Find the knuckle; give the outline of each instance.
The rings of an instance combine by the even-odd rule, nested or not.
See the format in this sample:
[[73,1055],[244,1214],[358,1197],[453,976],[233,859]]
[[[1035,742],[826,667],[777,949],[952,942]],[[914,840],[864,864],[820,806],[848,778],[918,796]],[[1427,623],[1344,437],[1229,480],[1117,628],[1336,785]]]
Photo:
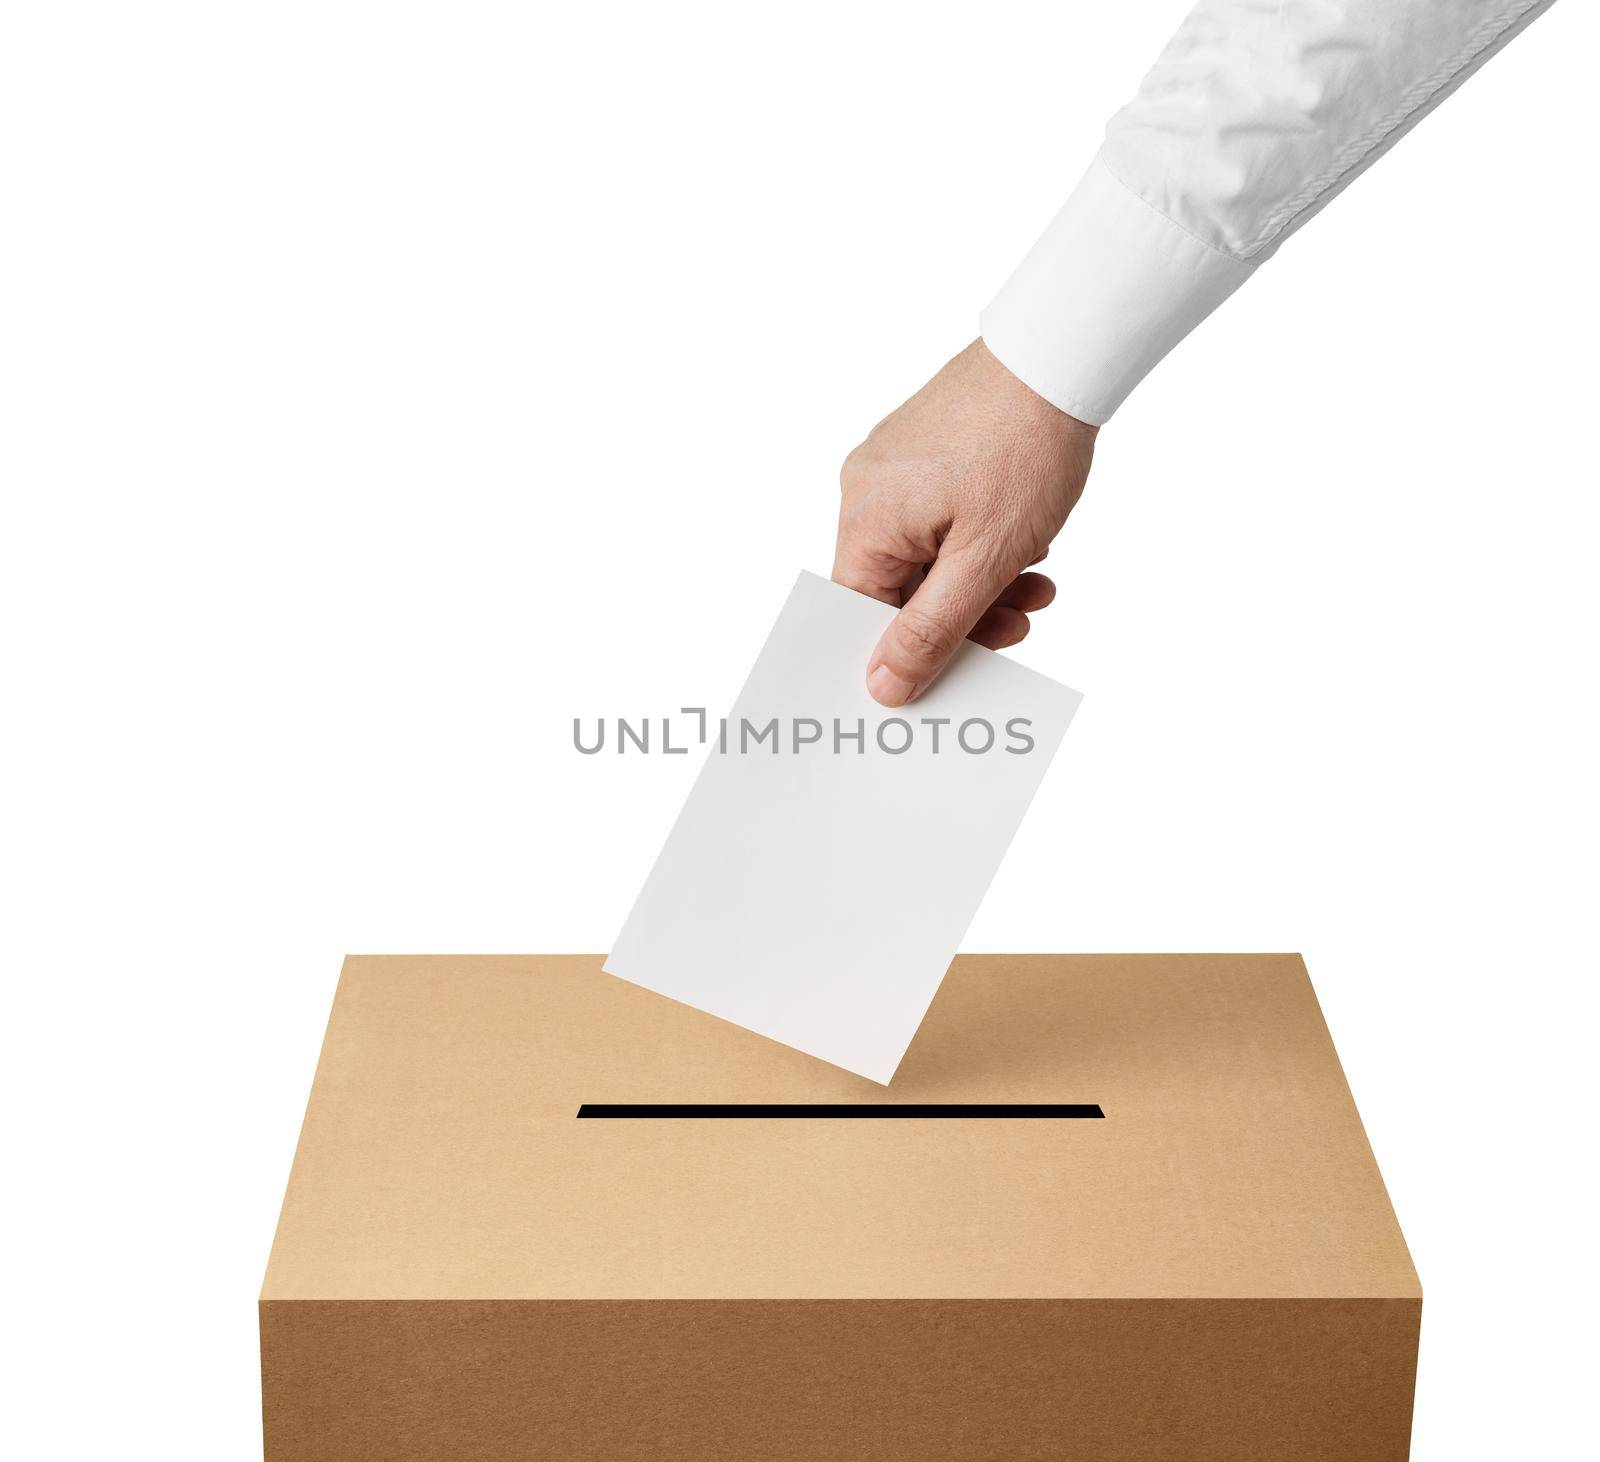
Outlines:
[[909,609],[902,612],[896,622],[896,644],[904,660],[917,669],[936,669],[953,653],[957,638],[953,628],[924,614]]
[[841,490],[847,494],[862,485],[866,472],[863,444],[850,452],[841,466],[839,476]]

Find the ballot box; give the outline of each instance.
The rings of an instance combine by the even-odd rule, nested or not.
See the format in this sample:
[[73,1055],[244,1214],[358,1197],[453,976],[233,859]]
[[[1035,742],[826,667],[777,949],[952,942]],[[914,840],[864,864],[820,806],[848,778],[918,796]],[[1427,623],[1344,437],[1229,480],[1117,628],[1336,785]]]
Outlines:
[[259,1303],[266,1462],[578,1462],[1071,1459],[1075,1462],[1396,1462],[1407,1457],[1421,1302],[1415,1273],[1302,961],[1295,955],[989,955],[958,958],[890,1087],[881,1086],[602,973],[599,957],[350,957],[341,976]]

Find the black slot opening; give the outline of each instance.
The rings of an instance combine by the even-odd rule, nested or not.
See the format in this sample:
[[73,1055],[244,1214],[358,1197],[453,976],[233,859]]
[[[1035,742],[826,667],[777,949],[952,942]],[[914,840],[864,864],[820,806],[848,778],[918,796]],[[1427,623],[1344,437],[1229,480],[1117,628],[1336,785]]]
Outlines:
[[1100,1104],[921,1104],[903,1103],[809,1104],[724,1104],[678,1103],[615,1104],[583,1103],[577,1111],[578,1118],[603,1119],[682,1119],[686,1118],[747,1119],[1099,1119],[1105,1116]]

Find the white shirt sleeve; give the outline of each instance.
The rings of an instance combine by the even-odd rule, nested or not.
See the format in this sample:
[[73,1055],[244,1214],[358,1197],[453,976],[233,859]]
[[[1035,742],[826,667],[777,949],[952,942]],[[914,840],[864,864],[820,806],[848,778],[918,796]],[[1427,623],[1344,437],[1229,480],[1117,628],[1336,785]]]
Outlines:
[[1161,358],[1238,287],[1290,235],[1554,0],[1200,0],[1133,97],[1109,122],[1105,143],[1062,210],[981,318],[981,334],[996,358],[1039,394],[1081,421],[1102,424]]

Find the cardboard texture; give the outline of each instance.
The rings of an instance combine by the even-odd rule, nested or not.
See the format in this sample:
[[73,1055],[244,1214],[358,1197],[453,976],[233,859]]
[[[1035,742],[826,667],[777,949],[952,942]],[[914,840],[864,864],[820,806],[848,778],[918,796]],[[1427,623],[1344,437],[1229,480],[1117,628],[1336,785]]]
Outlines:
[[[888,1089],[607,975],[592,957],[352,958],[345,965],[260,1300],[266,1462],[440,1459],[1047,1459],[1087,1462],[1397,1462],[1407,1456],[1421,1299],[1417,1280],[1305,972],[1298,956],[962,956]],[[580,1104],[1100,1104],[1103,1119],[641,1116],[580,1120]]]

